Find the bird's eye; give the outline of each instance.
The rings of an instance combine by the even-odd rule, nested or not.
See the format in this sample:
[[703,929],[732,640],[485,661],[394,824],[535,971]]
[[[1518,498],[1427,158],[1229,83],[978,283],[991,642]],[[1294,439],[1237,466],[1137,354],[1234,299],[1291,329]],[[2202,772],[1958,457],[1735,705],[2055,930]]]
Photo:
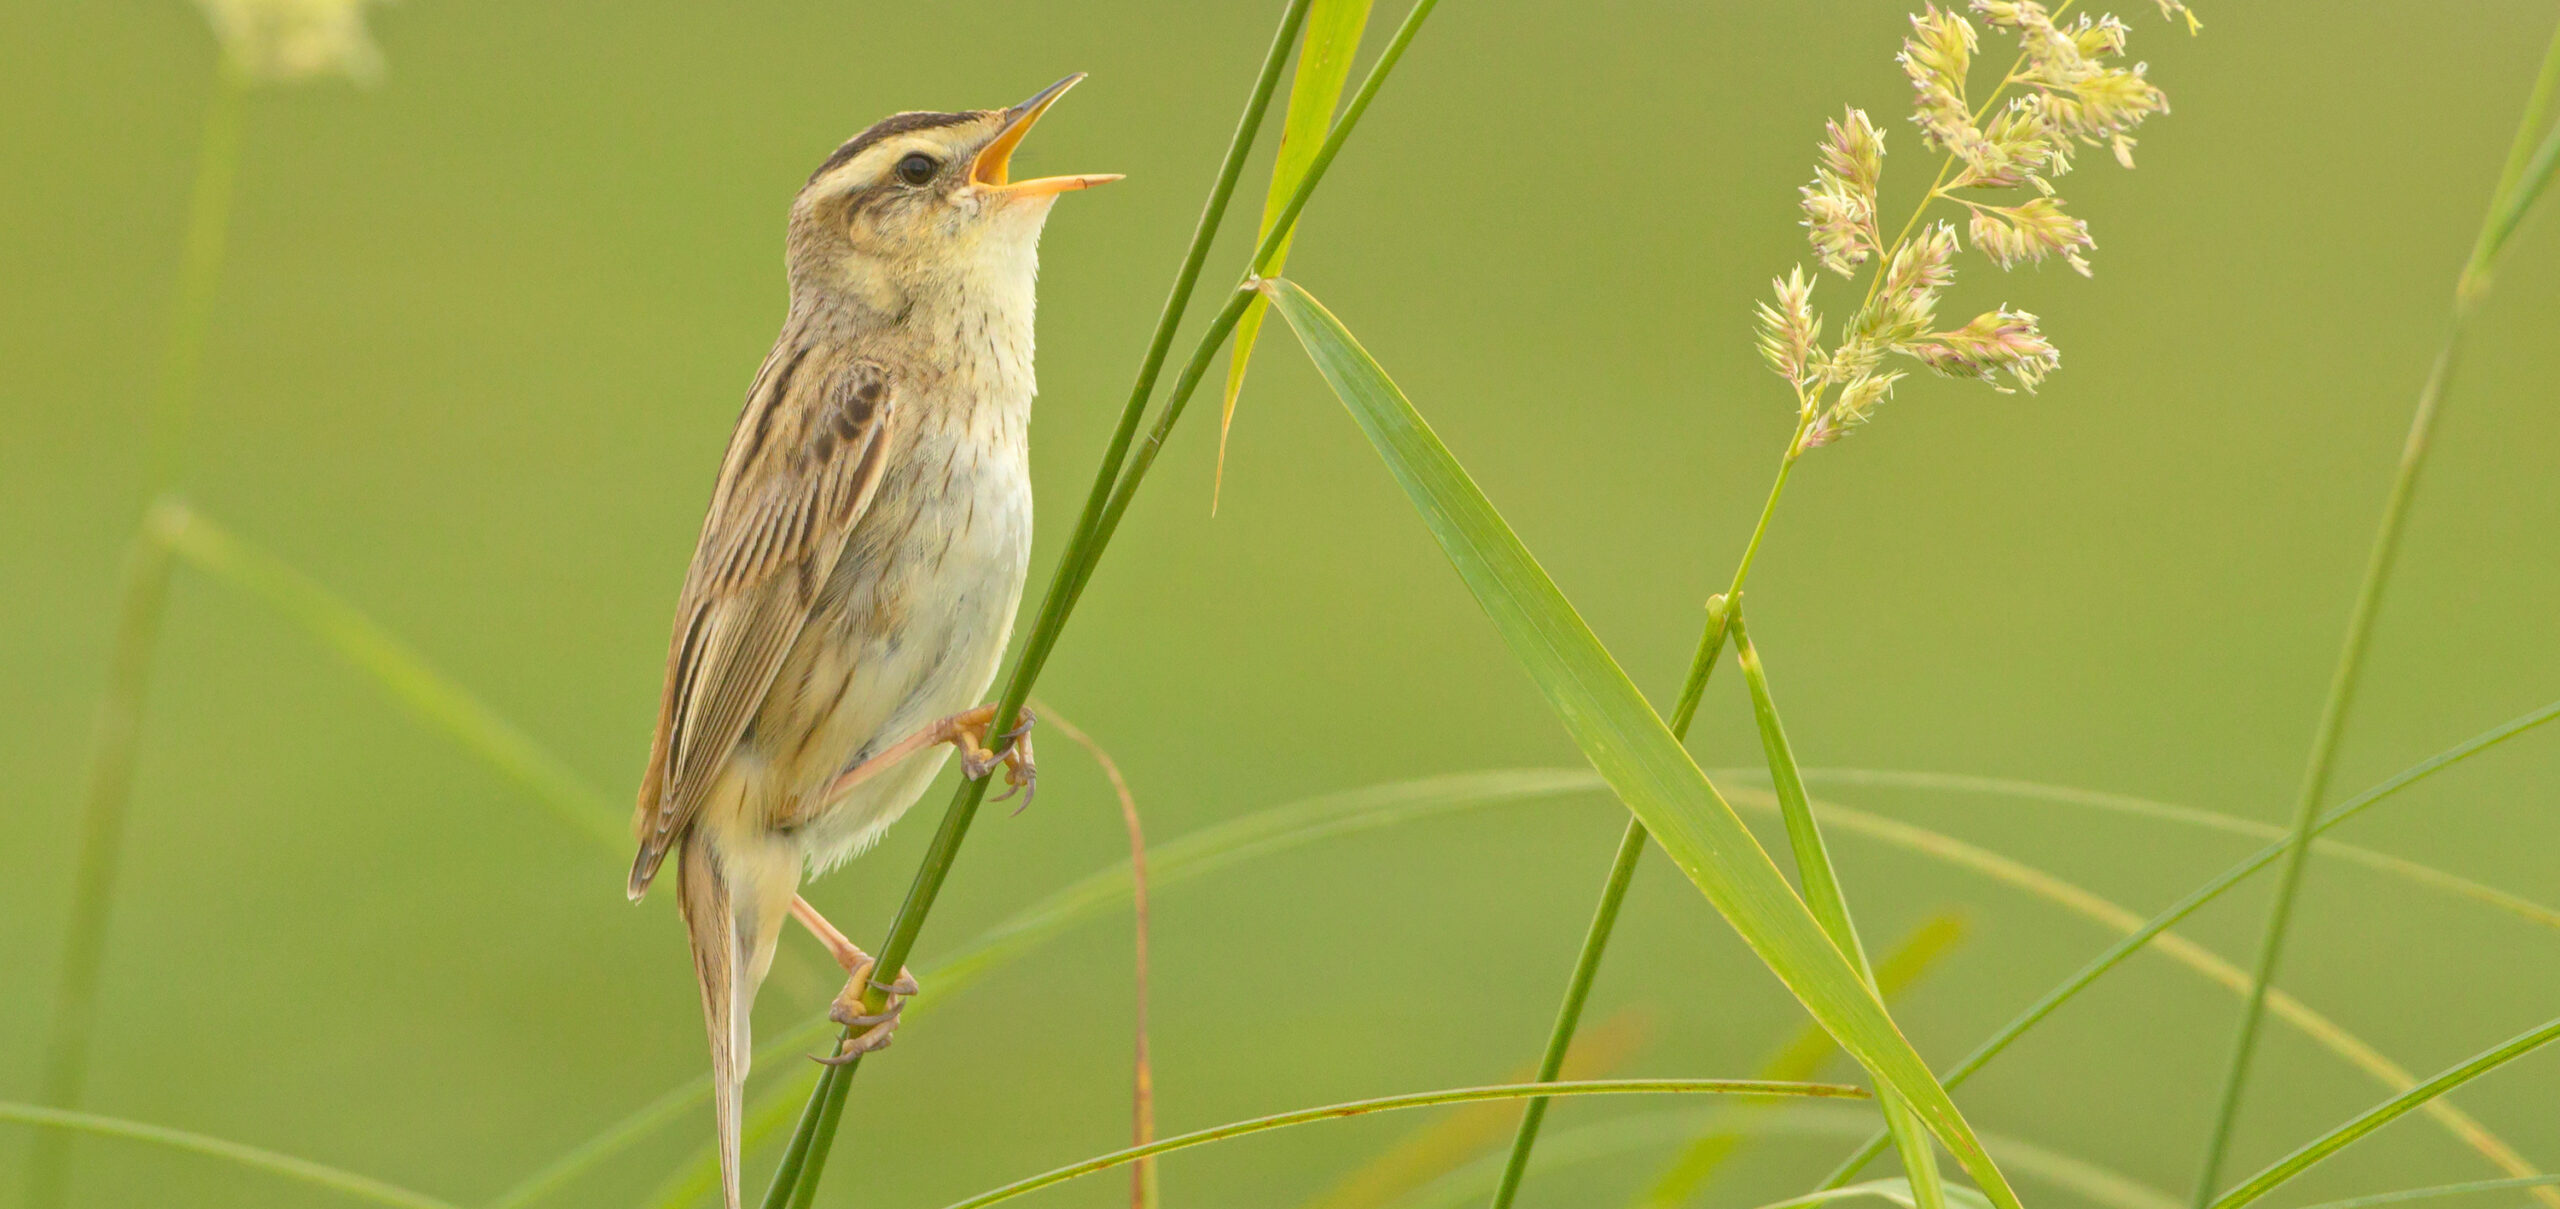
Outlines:
[[897,162],[895,171],[900,180],[911,186],[920,186],[932,180],[939,170],[940,163],[931,156],[921,153],[910,153]]

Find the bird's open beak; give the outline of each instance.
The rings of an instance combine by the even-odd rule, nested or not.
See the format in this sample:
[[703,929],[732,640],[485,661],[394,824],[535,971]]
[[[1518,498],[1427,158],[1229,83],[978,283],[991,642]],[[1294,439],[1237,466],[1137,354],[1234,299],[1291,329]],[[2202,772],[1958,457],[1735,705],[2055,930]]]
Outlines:
[[1084,73],[1077,73],[1060,80],[1024,102],[1006,110],[1006,126],[977,154],[970,172],[970,182],[990,192],[1010,198],[1043,196],[1082,189],[1123,179],[1120,174],[1090,174],[1047,177],[1011,183],[1008,178],[1010,156],[1046,110],[1069,89],[1084,78]]

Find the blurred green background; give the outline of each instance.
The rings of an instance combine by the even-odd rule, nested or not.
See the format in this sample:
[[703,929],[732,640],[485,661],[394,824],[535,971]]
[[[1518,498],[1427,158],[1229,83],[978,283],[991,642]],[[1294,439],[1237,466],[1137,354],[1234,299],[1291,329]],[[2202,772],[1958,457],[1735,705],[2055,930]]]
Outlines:
[[[351,597],[621,800],[646,752],[671,604],[726,431],[781,312],[780,218],[801,177],[838,141],[891,110],[1008,104],[1071,69],[1094,73],[1026,147],[1024,171],[1126,171],[1127,183],[1063,201],[1047,234],[1036,466],[1045,565],[1073,516],[1279,5],[1147,2],[705,6],[420,0],[373,12],[387,80],[259,91],[199,404],[198,504]],[[1967,264],[1954,312],[2005,302],[2043,314],[2066,367],[2033,398],[1915,378],[1868,429],[1803,464],[1753,582],[1753,623],[1806,762],[2043,778],[2282,819],[2412,398],[2552,20],[2552,5],[2208,4],[2193,40],[2141,2],[2124,12],[2176,111],[2145,129],[2136,173],[2088,155],[2066,186],[2098,237],[2097,278]],[[1894,63],[1902,4],[1452,3],[1435,16],[1308,213],[1291,266],[1382,358],[1646,689],[1667,701],[1788,434],[1789,401],[1751,353],[1748,308],[1803,251],[1794,205],[1822,119],[1855,102],[1889,126],[1888,209],[1899,216],[1924,170]],[[700,1019],[672,908],[623,902],[621,866],[256,603],[182,570],[152,693],[87,1104],[309,1156],[473,1203],[704,1067]],[[1258,358],[1212,518],[1213,419],[1196,409],[1093,584],[1042,693],[1115,751],[1159,840],[1312,793],[1429,773],[1580,762],[1336,403],[1279,330]],[[9,0],[0,18],[0,819],[0,1098],[34,1095],[69,890],[73,827],[124,551],[145,492],[146,414],[215,52],[190,5]],[[1156,1077],[1167,1131],[1333,1099],[1500,1079],[1533,1058],[1624,816],[1595,798],[1486,811],[1315,846],[1166,891],[1157,902]],[[2336,778],[2342,794],[2558,695],[2560,235],[2545,221],[2520,236],[2455,388]],[[943,1005],[858,1083],[822,1204],[935,1205],[1125,1138],[1129,963],[1126,918],[1088,926]],[[2207,1127],[2236,1001],[2178,966],[2142,956],[2042,1029],[1963,1094],[1977,1125],[2101,1161],[2183,1196]],[[2429,1072],[2554,1013],[2560,937],[2336,863],[2314,864],[2284,984],[2412,1069]],[[1845,836],[1834,847],[1871,944],[1955,906],[1972,937],[1898,1012],[1925,1054],[1949,1061],[2112,937],[2015,892]],[[1650,1021],[1626,1073],[1746,1074],[1802,1017],[1694,892],[1657,859],[1644,870],[1594,1005]],[[2353,838],[2545,900],[2560,895],[2560,736],[2537,734],[2426,785],[2349,829]],[[1961,796],[1842,789],[1826,795],[1952,831],[2149,912],[2251,847],[2249,840]],[[1125,851],[1107,786],[1077,749],[1049,740],[1038,807],[984,817],[919,951],[929,958]],[[1296,1205],[1418,1123],[1412,1116],[1330,1125],[1178,1156],[1164,1170],[1169,1205]],[[77,1204],[343,1204],[272,1178],[126,1143],[79,1144]],[[2276,1025],[2239,1141],[2244,1171],[2381,1097],[2377,1086]],[[2415,1118],[2288,1190],[2303,1199],[2498,1174]],[[937,788],[884,847],[811,892],[866,943],[883,932],[945,795]],[[2540,1054],[2458,1097],[2530,1157],[2560,1165],[2560,1055]],[[656,1137],[557,1203],[629,1205],[709,1135],[706,1113]],[[1748,1205],[1801,1189],[1842,1143],[1778,1139],[1755,1148],[1714,1199]],[[1655,1169],[1655,1154],[1533,1182],[1526,1204],[1611,1205]],[[1758,759],[1732,677],[1711,695],[1694,744],[1710,767]],[[758,1017],[772,1031],[833,993],[798,940]],[[2245,958],[2264,902],[2258,886],[2201,916],[2191,935]],[[1125,1202],[1114,1175],[1046,1195],[1053,1205]],[[1560,1127],[1666,1105],[1564,1104]],[[0,1186],[15,1192],[26,1132],[3,1127]]]

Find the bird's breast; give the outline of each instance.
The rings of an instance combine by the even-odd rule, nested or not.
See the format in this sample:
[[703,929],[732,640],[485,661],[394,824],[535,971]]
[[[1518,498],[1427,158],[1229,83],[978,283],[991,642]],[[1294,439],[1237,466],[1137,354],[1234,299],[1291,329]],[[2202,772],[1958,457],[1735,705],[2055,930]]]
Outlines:
[[[778,751],[777,785],[798,801],[781,804],[784,813],[801,814],[819,805],[806,799],[840,772],[940,718],[976,705],[988,690],[1006,646],[1024,586],[1033,530],[1026,451],[1000,427],[962,422],[966,412],[949,409],[902,431],[872,503],[855,527],[755,725],[759,735],[800,737],[790,752]],[[910,805],[948,753],[939,748],[857,788],[852,797],[809,819],[800,838],[813,862],[822,867],[861,849]]]

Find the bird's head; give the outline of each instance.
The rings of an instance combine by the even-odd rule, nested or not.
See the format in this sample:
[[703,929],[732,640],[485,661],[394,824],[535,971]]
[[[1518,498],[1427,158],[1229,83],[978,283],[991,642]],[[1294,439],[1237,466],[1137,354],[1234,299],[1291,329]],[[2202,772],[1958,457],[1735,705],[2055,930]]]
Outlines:
[[892,310],[919,291],[968,290],[975,281],[1020,279],[1027,288],[1041,227],[1057,195],[1121,179],[1117,174],[1064,175],[1017,181],[1010,179],[1011,156],[1044,112],[1084,75],[1078,72],[1010,108],[949,113],[911,112],[889,116],[841,146],[814,172],[794,203],[790,228],[789,267],[795,290],[810,287],[860,298]]

